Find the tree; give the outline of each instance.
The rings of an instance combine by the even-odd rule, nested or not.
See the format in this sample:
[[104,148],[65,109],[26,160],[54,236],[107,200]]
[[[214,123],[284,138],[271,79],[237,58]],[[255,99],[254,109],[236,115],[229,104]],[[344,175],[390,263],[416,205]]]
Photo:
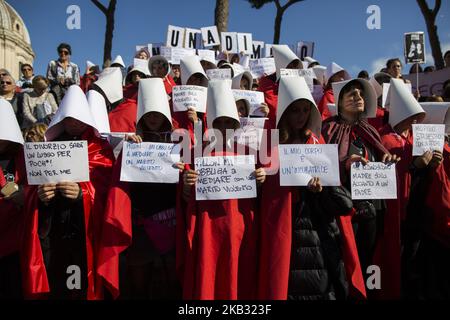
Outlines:
[[303,0],[289,0],[283,5],[281,5],[279,0],[247,0],[252,6],[252,8],[260,9],[262,7],[266,4],[269,3],[274,2],[277,10],[275,19],[274,28],[274,35],[273,44],[279,44],[281,29],[281,25],[283,16],[286,10],[292,5],[298,2],[305,1]]
[[222,32],[226,32],[228,29],[229,4],[229,0],[216,0],[215,15],[215,24],[217,27],[219,34]]
[[427,4],[426,0],[416,0],[424,17],[426,23],[430,45],[432,50],[432,54],[435,64],[436,69],[440,69],[444,68],[444,61],[441,48],[439,37],[437,33],[437,27],[435,23],[436,17],[440,9],[441,5],[441,0],[435,0],[435,4],[434,9],[430,9]]
[[112,56],[112,44],[114,28],[115,20],[115,12],[116,8],[117,0],[109,0],[109,4],[108,7],[104,6],[99,0],[91,0],[94,5],[101,11],[103,12],[106,18],[106,28],[104,46],[103,68],[111,66]]

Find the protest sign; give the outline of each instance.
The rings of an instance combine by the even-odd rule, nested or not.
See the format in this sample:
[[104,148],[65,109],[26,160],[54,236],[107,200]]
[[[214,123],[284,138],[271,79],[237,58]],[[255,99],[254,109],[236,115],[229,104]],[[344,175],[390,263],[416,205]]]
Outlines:
[[311,42],[301,41],[297,43],[296,54],[302,61],[305,57],[313,57],[314,49],[314,42]]
[[[432,72],[413,74],[406,74],[401,77],[410,81],[411,81],[414,92],[418,89],[421,96],[430,96],[434,95],[443,96],[443,85],[446,80],[450,79],[450,67],[448,67],[443,69]],[[419,83],[419,86],[416,85]]]
[[206,70],[206,74],[207,74],[209,80],[231,80],[231,69],[227,68],[225,69],[210,69]]
[[252,41],[252,34],[250,33],[238,33],[237,36],[238,47],[239,53],[250,54],[248,55],[252,54],[253,50]]
[[179,169],[174,166],[180,159],[180,149],[178,145],[167,143],[149,143],[151,142],[136,143],[124,142],[123,147],[120,181],[133,182],[160,183],[178,183],[179,179]]
[[257,91],[245,90],[241,90],[233,89],[233,97],[234,95],[236,101],[239,100],[244,99],[248,101],[250,105],[249,115],[258,115],[260,114],[256,114],[257,110],[261,107],[261,105],[264,101],[264,93]]
[[413,156],[420,156],[427,151],[431,151],[436,150],[442,152],[444,147],[445,137],[445,124],[412,124],[413,132]]
[[248,146],[256,150],[259,150],[261,144],[266,118],[253,118],[245,117],[240,119],[241,128],[235,131],[235,141],[239,144]]
[[187,56],[191,56],[195,55],[195,49],[184,48],[170,47],[162,47],[160,48],[161,52],[161,55],[165,57],[170,63],[179,65],[180,64],[180,60]]
[[314,92],[314,84],[313,79],[317,78],[316,77],[314,71],[311,69],[280,69],[280,77],[291,77],[296,76],[296,77],[300,76],[305,78],[306,84],[308,85],[310,92]]
[[238,42],[237,33],[235,32],[222,32],[221,35],[221,45],[222,51],[225,51],[229,53],[237,53],[239,52],[238,47]]
[[87,141],[65,141],[61,142],[48,142],[26,143],[24,150],[28,184],[31,185],[38,185],[51,183],[68,182],[84,182],[89,181],[89,173],[88,154]]
[[178,27],[170,25],[169,24],[168,29],[166,43],[167,48],[168,47],[183,47],[184,42],[185,28]]
[[198,113],[199,112],[205,113],[206,111],[207,92],[207,88],[199,86],[182,85],[173,87],[172,102],[173,100],[173,108],[174,112],[187,111],[189,107],[194,107]]
[[251,57],[253,59],[258,59],[263,58],[264,42],[260,41],[253,41],[252,44],[253,51]]
[[410,33],[405,33],[405,44],[404,48],[405,60],[407,64],[420,63],[426,63],[425,45],[424,38],[424,32],[412,32]]
[[214,157],[204,157],[195,159],[195,170],[199,173],[198,180],[196,184],[196,200],[221,200],[232,199],[255,198],[257,195],[256,186],[256,182],[254,174],[255,168],[255,160],[253,156],[218,156]]
[[186,28],[185,30],[184,47],[184,48],[191,49],[197,49],[201,47],[201,30],[195,29]]
[[220,39],[219,34],[217,28],[217,26],[209,26],[211,27],[207,27],[201,28],[202,40],[204,48],[205,47],[209,47],[213,46],[220,45]]
[[279,145],[280,175],[280,186],[307,186],[310,180],[314,177],[319,177],[323,186],[340,186],[338,149],[337,145],[327,145],[325,144],[319,145],[285,144],[287,145]]
[[379,162],[371,162],[364,166],[360,163],[353,163],[351,167],[351,191],[353,200],[385,199],[397,199],[397,192],[396,169],[394,164],[387,164]]
[[266,75],[269,75],[275,72],[276,72],[276,68],[274,59],[272,58],[263,58],[255,60],[250,60],[249,64],[252,75],[255,78],[260,78]]

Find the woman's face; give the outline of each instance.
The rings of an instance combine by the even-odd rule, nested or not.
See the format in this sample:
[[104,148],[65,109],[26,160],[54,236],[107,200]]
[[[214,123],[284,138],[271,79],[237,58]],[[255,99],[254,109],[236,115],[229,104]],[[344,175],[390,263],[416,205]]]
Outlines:
[[162,113],[156,112],[150,112],[144,115],[142,120],[147,130],[146,131],[158,132],[161,131],[161,128],[164,122],[165,118]]
[[159,63],[157,62],[152,64],[152,68],[151,73],[152,75],[160,78],[164,78],[167,74],[167,67],[166,69],[162,63]]
[[137,54],[136,58],[144,60],[148,60],[149,58],[146,52],[145,51],[141,51]]
[[291,62],[287,65],[286,69],[301,69],[302,65],[301,66],[300,60],[295,60]]
[[26,65],[24,66],[23,66],[21,71],[22,71],[23,76],[27,79],[30,79],[33,75],[33,70],[30,66]]
[[63,124],[65,132],[69,135],[72,136],[79,136],[83,134],[87,129],[88,125],[76,119],[70,117],[63,119]]
[[340,82],[345,80],[345,72],[346,71],[342,70],[332,75],[333,76],[329,79],[328,83]]
[[172,65],[172,71],[173,73],[176,78],[180,78],[181,74],[180,67],[180,65]]
[[41,80],[40,80],[36,82],[34,86],[34,90],[38,96],[40,96],[46,92],[47,88],[47,83],[45,81]]
[[131,78],[131,83],[133,84],[137,84],[143,77],[144,79],[144,74],[140,73],[142,72],[135,71],[133,73],[132,71]]
[[243,100],[239,100],[235,102],[237,103],[236,104],[239,117],[247,117],[248,115],[247,107],[245,101]]
[[311,110],[311,102],[304,100],[298,100],[291,103],[291,104],[286,111],[288,113],[286,114],[288,121],[288,125],[291,130],[300,130],[304,128],[308,121],[310,116]]
[[350,89],[343,93],[339,106],[339,111],[342,115],[347,116],[354,117],[359,115],[363,113],[365,109],[365,103],[363,97],[363,91],[360,85],[352,85]]
[[395,126],[395,130],[396,129],[399,131],[412,130],[412,125],[421,123],[424,119],[425,118],[425,114],[424,113],[420,113],[407,118],[408,119],[405,119]]
[[401,76],[402,66],[400,62],[396,60],[392,63],[391,64],[388,70],[388,72],[391,76],[395,78],[399,78]]
[[68,50],[64,48],[63,48],[59,50],[59,57],[61,61],[68,61],[70,57],[70,54]]
[[10,76],[5,76],[1,78],[0,83],[1,94],[9,94],[15,91],[16,86],[13,80]]
[[250,84],[248,78],[244,77],[242,77],[240,83],[240,89],[243,90],[250,90]]

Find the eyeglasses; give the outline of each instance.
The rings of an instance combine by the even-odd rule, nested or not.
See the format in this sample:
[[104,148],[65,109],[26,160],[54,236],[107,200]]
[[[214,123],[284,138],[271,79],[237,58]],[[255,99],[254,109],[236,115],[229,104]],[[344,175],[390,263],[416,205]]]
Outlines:
[[60,53],[58,54],[63,55],[69,55],[69,52],[65,50],[63,50],[58,52]]
[[3,84],[12,85],[12,82],[2,81],[0,83],[2,86]]
[[22,71],[32,71],[32,69],[30,68],[23,68]]

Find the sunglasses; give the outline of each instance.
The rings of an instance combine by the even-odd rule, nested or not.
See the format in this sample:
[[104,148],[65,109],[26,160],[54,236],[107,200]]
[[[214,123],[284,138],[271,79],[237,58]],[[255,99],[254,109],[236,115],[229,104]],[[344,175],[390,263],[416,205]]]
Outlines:
[[69,52],[64,50],[60,51],[59,52],[60,56],[61,54],[64,55],[69,55]]
[[22,71],[32,71],[32,69],[30,68],[23,68]]
[[12,85],[12,82],[2,81],[0,83],[2,86],[3,84]]

